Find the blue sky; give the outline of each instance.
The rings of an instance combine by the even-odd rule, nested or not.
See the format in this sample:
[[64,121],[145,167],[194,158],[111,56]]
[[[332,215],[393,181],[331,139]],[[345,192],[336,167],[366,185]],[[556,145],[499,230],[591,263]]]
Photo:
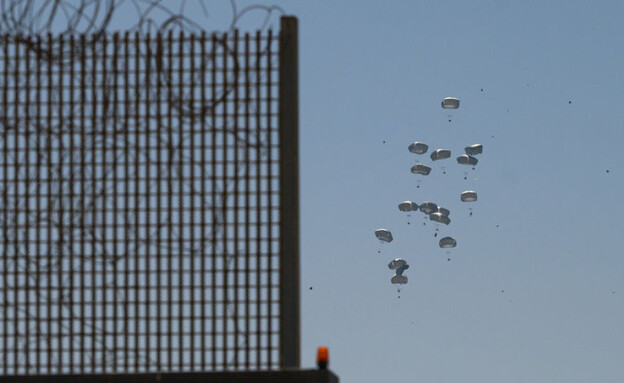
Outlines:
[[[624,85],[622,44],[624,4],[617,1],[316,1],[275,1],[258,3],[279,6],[300,19],[302,366],[313,367],[317,345],[329,346],[332,367],[344,382],[377,382],[383,380],[430,382],[621,382],[624,377],[624,298],[622,218],[624,110],[620,105]],[[406,149],[413,140],[452,150],[454,159],[468,145],[480,142],[485,147],[476,170],[464,181],[462,167],[447,159],[447,175],[440,174],[438,163],[419,189],[409,169],[420,158]],[[448,262],[446,253],[438,248],[432,223],[423,226],[420,213],[408,224],[396,206],[403,200],[433,201],[451,209],[451,225],[439,229],[459,241]],[[405,274],[410,278],[399,299],[386,264],[394,257],[406,258],[411,267]],[[228,29],[231,17],[228,0],[209,4],[208,30]],[[480,193],[472,218],[459,199],[459,193],[470,188]],[[440,102],[447,95],[462,99],[450,124]],[[396,240],[380,249],[373,230],[382,227],[392,230]],[[260,16],[251,14],[240,26],[257,25]],[[199,12],[198,2],[188,1],[188,12]],[[239,8],[252,3],[238,1]]]
[[[301,19],[302,240],[303,364],[311,364],[315,344],[329,344],[333,367],[344,381],[372,382],[390,378],[424,382],[622,381],[624,373],[620,360],[624,350],[624,298],[620,195],[624,113],[616,104],[624,84],[621,72],[624,63],[617,42],[624,34],[617,16],[622,14],[622,4],[590,5],[586,2],[397,2],[328,2],[306,7],[292,4],[286,8]],[[475,173],[480,179],[464,182],[458,165],[450,161],[446,178],[437,172],[425,179],[420,193],[409,170],[417,157],[406,150],[411,141],[421,141],[459,153],[468,144],[482,143],[485,149]],[[459,240],[450,263],[429,230],[406,223],[396,205],[406,199],[435,201],[451,209],[452,224],[443,230]],[[386,264],[395,256],[409,261],[408,283],[398,300]],[[373,230],[384,226],[394,231],[396,239],[378,254]],[[439,103],[444,96],[459,96],[462,102],[450,125]],[[471,218],[458,200],[460,191],[473,188],[480,195]]]

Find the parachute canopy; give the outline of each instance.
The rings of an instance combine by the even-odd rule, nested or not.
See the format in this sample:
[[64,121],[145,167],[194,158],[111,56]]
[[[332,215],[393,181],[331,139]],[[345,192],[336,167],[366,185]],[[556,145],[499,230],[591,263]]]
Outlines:
[[407,276],[396,274],[391,278],[391,283],[394,284],[407,284],[408,280]]
[[465,154],[458,157],[457,158],[457,162],[462,165],[469,165],[474,166],[478,163],[478,159],[469,155]]
[[408,280],[406,276],[403,275],[403,272],[409,268],[409,266],[405,260],[401,258],[397,258],[393,260],[388,264],[389,268],[396,271],[391,280],[391,284],[406,284]]
[[437,212],[443,215],[444,216],[448,217],[450,214],[450,210],[447,209],[442,207],[438,206],[438,208]]
[[442,248],[452,248],[456,247],[456,241],[454,238],[446,236],[448,237],[441,238],[439,242],[439,247]]
[[458,98],[452,97],[447,97],[443,99],[441,104],[443,109],[455,109],[459,108],[460,101]]
[[475,144],[470,146],[465,147],[465,153],[470,156],[481,154],[483,150],[483,145],[479,144]]
[[431,167],[425,165],[421,163],[418,163],[411,168],[411,172],[414,174],[429,175],[429,174],[431,171]]
[[431,213],[429,216],[430,220],[447,225],[451,224],[449,223],[451,222],[449,217],[442,214],[443,213],[436,212],[435,213]]
[[411,211],[417,211],[419,207],[418,204],[415,203],[411,201],[404,201],[398,205],[400,211],[408,212]]
[[375,233],[376,237],[381,241],[387,242],[391,242],[393,239],[392,235],[390,231],[386,229],[379,229],[375,231]]
[[405,269],[409,268],[409,266],[405,260],[401,258],[397,258],[393,260],[388,264],[389,269],[395,270],[402,269],[401,274]]
[[451,151],[446,149],[437,149],[431,153],[430,157],[433,161],[450,158],[451,154]]
[[426,153],[428,149],[428,145],[425,144],[420,142],[414,142],[408,146],[408,150],[412,153],[418,154],[422,154]]
[[462,202],[472,202],[477,201],[477,193],[474,191],[466,191],[462,192],[460,197]]
[[425,214],[430,214],[438,211],[438,207],[435,203],[427,201],[428,202],[423,202],[419,207],[420,211],[424,213]]

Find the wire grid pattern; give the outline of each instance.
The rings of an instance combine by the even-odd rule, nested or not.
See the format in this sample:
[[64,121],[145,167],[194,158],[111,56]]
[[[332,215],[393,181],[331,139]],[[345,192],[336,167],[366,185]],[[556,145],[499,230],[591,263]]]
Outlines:
[[36,36],[3,36],[0,52],[0,375],[273,369],[279,366],[279,221],[278,38],[269,31],[261,34],[141,35],[136,34]]

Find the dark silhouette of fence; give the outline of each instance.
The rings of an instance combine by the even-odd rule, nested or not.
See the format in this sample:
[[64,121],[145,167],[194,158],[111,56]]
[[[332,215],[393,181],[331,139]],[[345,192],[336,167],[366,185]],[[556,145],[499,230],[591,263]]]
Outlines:
[[231,34],[117,34],[41,36],[2,35],[0,55],[0,375],[93,374],[273,369],[299,366],[299,285],[297,41],[296,18],[284,17],[281,33]]

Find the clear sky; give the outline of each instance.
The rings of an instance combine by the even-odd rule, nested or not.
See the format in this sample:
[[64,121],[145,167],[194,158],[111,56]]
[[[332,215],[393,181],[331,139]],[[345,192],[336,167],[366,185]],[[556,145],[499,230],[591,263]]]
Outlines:
[[[624,4],[620,1],[478,1],[271,1],[252,2],[279,6],[300,19],[300,33],[302,321],[302,366],[313,367],[317,345],[329,346],[332,367],[344,382],[400,381],[405,382],[624,382],[624,243],[622,194],[624,190],[624,109],[620,105],[624,88],[624,54],[622,50]],[[409,225],[397,206],[402,200],[434,201],[451,210],[451,225],[439,229],[459,241],[449,260],[434,238],[434,225],[416,214]],[[453,150],[444,176],[437,162],[420,189],[410,167],[420,159],[430,164],[428,156],[417,157],[406,149],[413,140]],[[209,1],[207,30],[228,29],[231,18],[228,0]],[[484,144],[476,170],[463,181],[463,169],[454,160],[467,144]],[[398,298],[387,263],[396,256],[406,259],[411,267],[405,274],[410,279]],[[447,95],[462,99],[451,124],[439,103]],[[458,195],[469,188],[479,193],[471,218]],[[393,231],[394,242],[380,247],[373,230],[383,227]],[[197,1],[188,1],[188,12],[199,12]],[[239,8],[253,3],[238,1]]]

